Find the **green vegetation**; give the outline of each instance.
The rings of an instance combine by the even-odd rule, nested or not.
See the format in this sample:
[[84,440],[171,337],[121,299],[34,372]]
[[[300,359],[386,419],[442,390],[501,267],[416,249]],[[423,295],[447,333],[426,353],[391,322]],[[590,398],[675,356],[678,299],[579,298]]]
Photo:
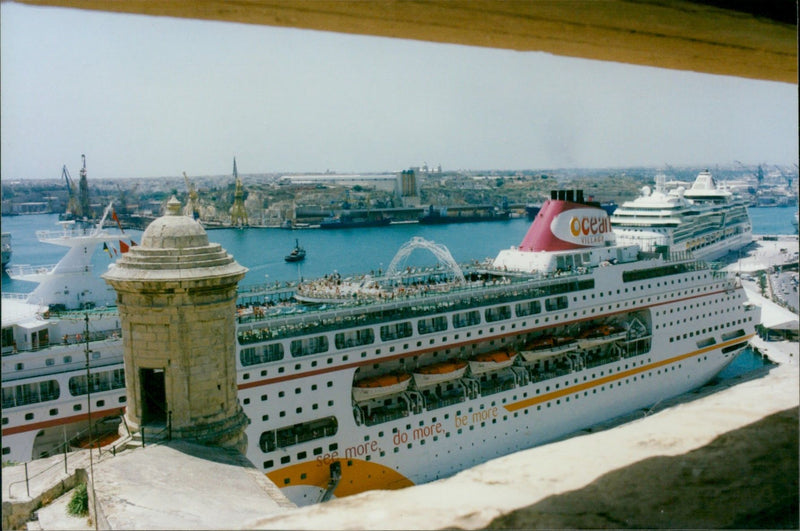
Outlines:
[[67,506],[67,513],[73,516],[88,516],[88,496],[86,483],[81,483],[74,489],[70,500]]
[[761,296],[766,296],[767,280],[766,274],[762,271],[758,271],[758,282],[761,294]]

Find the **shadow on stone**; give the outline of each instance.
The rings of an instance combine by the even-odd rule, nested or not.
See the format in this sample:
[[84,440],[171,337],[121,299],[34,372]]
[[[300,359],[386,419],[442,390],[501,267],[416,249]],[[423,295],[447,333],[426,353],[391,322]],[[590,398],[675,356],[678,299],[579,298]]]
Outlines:
[[537,503],[495,519],[487,529],[628,528],[703,528],[798,529],[798,408],[792,408],[765,418],[738,430],[721,435],[708,445],[680,456],[649,458],[633,465],[604,475],[583,489],[549,497]]

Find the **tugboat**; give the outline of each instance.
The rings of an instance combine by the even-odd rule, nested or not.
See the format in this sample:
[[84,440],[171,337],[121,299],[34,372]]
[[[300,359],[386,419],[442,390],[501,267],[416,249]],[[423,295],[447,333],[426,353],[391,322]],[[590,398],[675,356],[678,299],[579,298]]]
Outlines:
[[285,256],[285,262],[297,262],[301,261],[305,259],[306,253],[305,249],[300,246],[298,241],[296,238],[296,244],[293,250],[289,254]]

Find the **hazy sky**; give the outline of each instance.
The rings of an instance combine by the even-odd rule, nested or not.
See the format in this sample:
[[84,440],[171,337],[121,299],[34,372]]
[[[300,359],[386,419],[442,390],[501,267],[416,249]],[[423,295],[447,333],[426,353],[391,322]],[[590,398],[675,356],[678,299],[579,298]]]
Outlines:
[[4,3],[0,5],[0,111],[2,179],[59,178],[64,163],[76,178],[83,153],[92,178],[230,174],[234,155],[241,173],[340,171],[344,172],[395,171],[425,162],[448,169],[524,169],[570,167],[711,165],[738,162],[790,164],[798,159],[798,86],[520,52],[268,27],[33,7]]

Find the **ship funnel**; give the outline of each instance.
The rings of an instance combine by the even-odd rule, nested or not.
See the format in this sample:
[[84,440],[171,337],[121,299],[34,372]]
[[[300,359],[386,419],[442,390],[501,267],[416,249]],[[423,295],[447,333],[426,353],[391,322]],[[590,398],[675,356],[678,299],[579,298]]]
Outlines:
[[608,213],[597,205],[584,203],[583,190],[553,190],[551,194],[551,199],[545,202],[528,231],[519,247],[520,251],[538,252],[543,251],[560,251],[611,245],[615,242]]

